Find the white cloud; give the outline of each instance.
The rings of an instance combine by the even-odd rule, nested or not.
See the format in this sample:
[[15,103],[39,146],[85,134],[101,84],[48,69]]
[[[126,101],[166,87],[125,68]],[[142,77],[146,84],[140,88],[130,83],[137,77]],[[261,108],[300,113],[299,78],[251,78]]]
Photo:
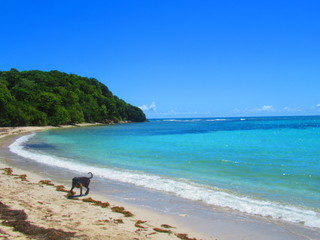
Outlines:
[[239,115],[243,116],[246,115],[250,116],[259,115],[309,115],[319,114],[320,110],[320,102],[319,104],[315,104],[311,106],[307,107],[303,107],[299,106],[298,107],[292,106],[279,107],[277,108],[271,105],[264,105],[258,108],[246,108],[240,109],[242,108],[237,108],[233,110],[234,115]]
[[262,107],[258,108],[248,108],[240,109],[238,108],[234,109],[234,112],[239,113],[248,114],[253,113],[270,112],[276,112],[277,110],[277,109],[270,105],[263,105]]
[[181,111],[174,109],[172,109],[165,112],[157,112],[159,111],[148,112],[146,113],[149,118],[193,118],[212,117],[218,117],[219,114],[214,114],[213,116],[213,113],[209,111],[204,112],[192,111]]
[[274,110],[273,106],[269,105],[265,105],[263,106],[262,106],[260,110],[263,111],[274,111],[275,109]]
[[149,106],[147,105],[143,105],[139,107],[142,111],[154,111],[154,113],[157,109],[156,110],[156,106],[155,102],[152,102]]
[[284,107],[283,110],[287,112],[297,112],[297,113],[302,111],[304,110],[299,107],[293,107],[295,108],[289,107]]

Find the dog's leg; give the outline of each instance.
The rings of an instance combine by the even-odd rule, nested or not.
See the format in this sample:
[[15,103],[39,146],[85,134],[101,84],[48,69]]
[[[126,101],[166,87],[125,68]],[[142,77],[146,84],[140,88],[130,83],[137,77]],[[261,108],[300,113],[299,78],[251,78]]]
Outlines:
[[88,195],[89,193],[89,188],[87,188],[85,195]]
[[71,195],[73,195],[73,190],[75,186],[72,186],[71,190],[70,191]]
[[82,185],[80,188],[80,196],[82,196]]

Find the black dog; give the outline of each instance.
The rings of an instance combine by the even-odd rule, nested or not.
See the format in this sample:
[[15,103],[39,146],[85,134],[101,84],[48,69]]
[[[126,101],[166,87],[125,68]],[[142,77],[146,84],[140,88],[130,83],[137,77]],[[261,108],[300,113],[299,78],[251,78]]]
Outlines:
[[82,196],[82,187],[85,187],[87,189],[85,195],[88,195],[89,191],[89,188],[90,180],[93,176],[94,175],[90,172],[87,174],[91,174],[91,177],[74,177],[72,180],[72,187],[70,191],[71,194],[73,194],[72,191],[75,187],[80,188],[80,195],[78,196]]

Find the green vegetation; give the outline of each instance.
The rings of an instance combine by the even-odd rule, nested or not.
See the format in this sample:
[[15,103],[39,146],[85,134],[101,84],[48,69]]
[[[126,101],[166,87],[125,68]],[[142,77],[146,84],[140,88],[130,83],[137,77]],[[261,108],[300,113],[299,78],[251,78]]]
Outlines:
[[104,123],[124,121],[139,122],[147,121],[142,110],[125,102],[112,94],[106,86],[93,78],[82,77],[74,74],[67,74],[62,72],[56,71],[45,72],[36,70],[19,72],[16,68],[9,71],[0,71],[0,126],[35,126],[73,124],[88,122],[97,122]]

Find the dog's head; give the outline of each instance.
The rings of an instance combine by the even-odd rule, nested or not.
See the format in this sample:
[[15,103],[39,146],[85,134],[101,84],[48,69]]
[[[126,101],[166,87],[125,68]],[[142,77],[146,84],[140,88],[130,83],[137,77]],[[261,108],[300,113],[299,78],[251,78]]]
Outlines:
[[81,188],[83,185],[78,177],[75,177],[72,179],[74,187],[79,188]]

